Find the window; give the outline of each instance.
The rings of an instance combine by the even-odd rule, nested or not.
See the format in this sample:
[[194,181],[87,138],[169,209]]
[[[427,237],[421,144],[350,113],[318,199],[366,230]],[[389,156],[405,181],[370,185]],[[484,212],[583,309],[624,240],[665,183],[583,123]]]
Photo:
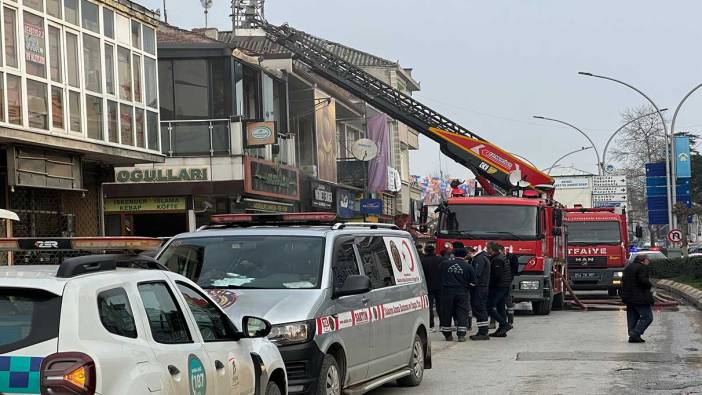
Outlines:
[[50,25],[48,34],[49,44],[49,54],[50,60],[49,64],[50,70],[50,77],[52,81],[62,83],[62,65],[61,56],[62,52],[61,45],[61,30]]
[[23,123],[22,112],[21,85],[21,81],[20,77],[7,74],[7,94],[8,108],[9,122],[13,124],[20,125]]
[[4,27],[5,35],[4,39],[6,64],[8,66],[18,68],[17,41],[17,32],[16,11],[8,8],[4,8]]
[[155,31],[151,28],[143,25],[143,31],[144,51],[155,56],[156,52],[156,44]]
[[44,19],[25,11],[24,16],[24,37],[25,49],[26,71],[33,76],[46,77],[46,45],[45,38]]
[[28,79],[26,83],[27,85],[27,101],[29,126],[35,128],[44,129],[48,129],[48,109],[47,86],[46,84]]
[[355,253],[353,240],[348,240],[336,246],[332,270],[333,280],[333,289],[337,290],[342,288],[347,278],[352,275],[360,275]]
[[88,30],[92,31],[96,33],[100,33],[99,22],[99,9],[98,5],[92,3],[86,0],[82,0],[82,27]]
[[568,223],[568,245],[591,245],[602,244],[617,245],[621,243],[621,232],[620,223],[615,221],[590,222],[580,221],[572,221]]
[[174,73],[176,105],[176,115],[177,119],[201,119],[210,117],[209,99],[208,68],[207,60],[201,59],[192,59],[190,60],[184,60],[174,61]]
[[118,120],[118,106],[116,102],[107,100],[108,130],[108,137],[109,141],[115,143],[119,143]]
[[47,12],[49,15],[60,19],[62,17],[61,0],[47,0]]
[[177,285],[194,317],[204,341],[207,342],[230,341],[236,339],[235,332],[230,320],[206,297],[185,283],[178,282]]
[[43,0],[23,0],[23,4],[26,6],[36,10],[39,11],[43,12],[44,11],[44,7]]
[[119,92],[120,99],[132,101],[132,80],[130,58],[130,51],[127,49],[122,47],[118,47],[118,74],[120,87]]
[[115,14],[116,28],[116,38],[118,42],[124,45],[129,45],[131,40],[130,21],[127,17],[125,17],[120,14]]
[[144,120],[144,109],[135,108],[135,123],[136,145],[137,147],[144,148],[146,147],[145,137]]
[[132,45],[134,48],[141,49],[141,24],[137,21],[131,21],[131,39]]
[[81,133],[81,114],[80,93],[72,91],[70,91],[69,94],[70,125],[70,131]]
[[[160,114],[162,119],[167,120],[174,120],[175,116],[173,75],[173,61],[161,60],[158,63],[158,70],[160,82],[158,85],[160,103]],[[147,86],[146,90],[147,98],[147,104],[151,104],[149,97],[150,83],[149,78],[149,59],[147,59],[146,68],[146,80]]]
[[91,36],[87,34],[84,34],[83,39],[84,71],[85,75],[84,75],[86,87],[88,89],[95,92],[102,92],[101,69],[100,39]]
[[166,284],[160,283],[153,283],[139,284],[138,288],[148,319],[153,338],[157,343],[172,344],[192,343],[192,339],[188,330],[185,318],[172,293]]
[[61,308],[61,297],[45,291],[14,288],[2,288],[0,292],[0,321],[2,325],[2,331],[0,337],[0,355],[4,355],[13,351],[32,346],[58,337],[59,331],[59,320]]
[[448,235],[458,233],[468,233],[469,236],[481,239],[509,240],[522,239],[533,240],[537,238],[537,221],[538,215],[536,206],[483,205],[455,205],[450,207],[450,212],[441,216],[439,234]]
[[67,60],[68,82],[70,86],[76,87],[80,87],[79,77],[79,73],[78,42],[78,37],[75,35],[70,33],[66,33],[66,52]]
[[66,21],[75,25],[78,25],[79,21],[79,16],[78,0],[64,0],[65,18]]
[[159,142],[158,138],[159,130],[158,114],[154,112],[147,111],[147,134],[148,148],[152,150],[159,151]]
[[132,111],[132,107],[122,104],[120,106],[120,114],[121,136],[121,144],[126,145],[134,145],[132,121],[133,116]]
[[141,67],[141,58],[137,55],[133,55],[133,63],[134,89],[134,100],[138,102],[142,101]]
[[4,74],[0,73],[0,121],[3,122],[5,121],[4,94],[4,82],[3,75]]
[[106,37],[114,39],[114,13],[110,10],[106,8],[103,8],[103,24],[104,34]]
[[365,274],[371,279],[372,288],[377,289],[395,285],[394,272],[393,272],[391,260],[384,241],[382,237],[369,237],[364,238],[358,244],[359,251],[364,269]]
[[64,129],[65,125],[64,126],[63,101],[63,89],[59,87],[51,87],[52,111],[52,127],[55,128]]
[[107,94],[115,94],[115,88],[114,65],[114,47],[109,44],[105,44],[105,67],[106,89]]
[[116,288],[98,294],[97,300],[100,319],[104,328],[109,332],[119,336],[131,338],[137,338],[137,332],[134,317],[128,297],[124,289],[120,288]]
[[157,81],[156,66],[156,60],[144,56],[144,63],[145,83],[144,87],[146,99],[146,104],[150,107],[155,109],[158,108],[158,97],[157,95],[159,90]]
[[260,86],[260,73],[253,69],[243,66],[243,113],[244,117],[251,119],[259,119],[259,109],[261,101]]
[[88,137],[97,140],[102,140],[104,135],[103,132],[103,102],[102,98],[88,95],[86,95],[86,117],[87,122],[86,124]]

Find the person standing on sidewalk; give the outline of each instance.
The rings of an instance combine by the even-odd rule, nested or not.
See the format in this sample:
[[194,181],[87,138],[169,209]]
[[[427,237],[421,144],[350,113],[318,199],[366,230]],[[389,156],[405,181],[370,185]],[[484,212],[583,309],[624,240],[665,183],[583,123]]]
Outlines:
[[475,341],[480,340],[489,340],[488,331],[489,322],[487,308],[487,302],[490,278],[490,260],[485,251],[478,251],[473,255],[472,262],[472,266],[475,272],[475,287],[471,288],[471,302],[473,314],[477,321],[478,331],[476,335],[470,336],[470,339]]
[[512,280],[511,268],[505,256],[502,252],[501,246],[494,242],[487,243],[487,250],[491,260],[490,279],[487,307],[490,317],[499,323],[499,328],[493,333],[489,337],[506,337],[507,332],[511,330],[512,326],[507,321],[506,304],[506,300]]
[[[514,325],[514,303],[512,293],[512,286],[510,283],[508,294],[506,300],[507,316],[507,320],[510,325]],[[511,268],[512,280],[518,275],[519,267],[519,263],[517,255],[510,252],[506,254],[506,256]]]
[[647,255],[638,255],[624,270],[622,278],[622,285],[621,296],[622,302],[626,304],[627,312],[627,319],[629,339],[628,343],[643,343],[646,341],[641,337],[653,320],[652,307],[654,300],[651,292],[652,286],[649,276],[649,268],[650,260]]
[[440,329],[446,340],[453,341],[451,322],[452,324],[452,318],[456,325],[458,341],[464,343],[468,328],[468,313],[470,304],[469,287],[475,282],[475,277],[473,269],[465,259],[467,252],[465,248],[455,248],[454,253],[455,257],[450,260],[444,260],[441,264],[441,279],[442,285],[441,292],[440,323]]
[[440,297],[442,285],[441,280],[441,262],[446,259],[435,254],[435,246],[431,244],[427,244],[424,249],[425,255],[421,258],[421,262],[427,283],[430,315],[430,327],[433,331],[435,327],[435,310],[437,314],[439,314],[440,308]]

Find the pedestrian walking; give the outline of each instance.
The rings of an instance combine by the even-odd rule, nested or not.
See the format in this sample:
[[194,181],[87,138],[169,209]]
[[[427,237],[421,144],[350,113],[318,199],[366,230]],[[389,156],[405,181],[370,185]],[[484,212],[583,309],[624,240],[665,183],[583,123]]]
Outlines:
[[472,266],[466,262],[465,258],[468,251],[464,248],[456,248],[454,251],[455,258],[448,260],[444,260],[441,264],[441,280],[442,286],[441,290],[440,327],[442,333],[447,341],[452,341],[453,337],[452,318],[456,325],[457,340],[460,342],[465,342],[468,329],[468,314],[470,303],[469,287],[474,284],[475,276]]
[[509,264],[501,246],[494,242],[489,242],[487,246],[487,251],[491,261],[490,274],[490,282],[489,286],[487,307],[490,317],[500,324],[496,331],[489,335],[492,337],[505,337],[512,327],[507,321],[506,300],[512,281],[512,272]]
[[639,255],[624,269],[622,280],[621,298],[627,309],[627,319],[629,339],[628,343],[643,343],[646,341],[641,337],[653,320],[652,307],[654,300],[651,292],[652,284],[649,277],[649,269],[650,259],[645,255]]
[[472,261],[472,266],[475,272],[475,285],[471,290],[471,304],[473,312],[473,316],[476,318],[478,330],[477,334],[470,337],[473,340],[489,340],[488,331],[489,320],[488,319],[487,305],[490,277],[490,260],[485,251],[478,251],[473,254]]
[[[510,325],[514,325],[514,303],[512,293],[512,287],[510,283],[508,294],[506,299],[507,315],[507,320]],[[512,282],[518,274],[519,266],[518,256],[510,252],[506,254],[506,256],[510,265],[512,276]]]
[[427,283],[430,315],[430,328],[435,329],[435,312],[440,315],[440,298],[442,286],[441,279],[441,262],[446,259],[435,254],[435,246],[431,244],[427,244],[424,249],[425,255],[421,258],[421,262]]

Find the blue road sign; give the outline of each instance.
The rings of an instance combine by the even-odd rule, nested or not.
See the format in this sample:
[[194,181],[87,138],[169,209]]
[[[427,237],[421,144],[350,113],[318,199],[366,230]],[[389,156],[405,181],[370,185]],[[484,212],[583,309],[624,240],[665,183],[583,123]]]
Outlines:
[[691,177],[691,168],[690,145],[690,138],[687,136],[675,136],[675,161],[676,177],[687,178]]

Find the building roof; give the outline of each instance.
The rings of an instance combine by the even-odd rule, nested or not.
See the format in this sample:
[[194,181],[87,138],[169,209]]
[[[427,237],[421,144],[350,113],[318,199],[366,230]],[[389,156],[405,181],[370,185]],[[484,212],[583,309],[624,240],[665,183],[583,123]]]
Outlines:
[[165,23],[160,23],[157,33],[158,46],[184,46],[196,44],[200,46],[227,47],[232,46],[221,41],[209,37],[204,34],[197,31],[195,32],[179,28],[175,26]]

